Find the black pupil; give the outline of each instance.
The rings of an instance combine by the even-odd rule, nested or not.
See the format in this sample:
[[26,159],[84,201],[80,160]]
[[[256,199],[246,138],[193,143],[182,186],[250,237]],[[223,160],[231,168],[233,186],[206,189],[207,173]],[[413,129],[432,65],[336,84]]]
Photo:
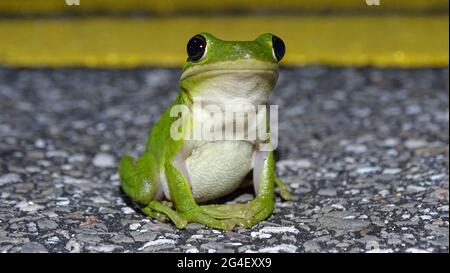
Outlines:
[[206,48],[206,41],[204,37],[200,35],[197,35],[192,38],[189,41],[187,45],[187,52],[190,60],[195,61],[197,61],[202,58]]
[[281,38],[277,37],[278,36],[273,35],[272,40],[272,44],[275,56],[277,60],[277,61],[281,61],[285,53],[285,45]]

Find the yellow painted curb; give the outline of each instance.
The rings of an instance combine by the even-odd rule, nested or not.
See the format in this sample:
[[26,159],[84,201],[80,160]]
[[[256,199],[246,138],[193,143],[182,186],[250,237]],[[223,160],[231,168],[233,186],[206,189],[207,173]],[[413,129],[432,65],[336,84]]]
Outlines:
[[224,17],[166,17],[150,19],[110,18],[97,18],[64,20],[52,19],[28,20],[0,20],[0,64],[11,66],[23,66],[30,67],[45,66],[58,67],[79,66],[117,68],[128,68],[140,66],[179,66],[186,60],[185,45],[189,38],[198,32],[207,31],[222,39],[252,40],[262,33],[273,32],[284,39],[288,51],[282,64],[289,65],[303,65],[314,64],[360,66],[365,65],[400,67],[448,66],[449,58],[449,37],[448,16],[410,16],[406,17],[386,16],[304,16],[276,16],[262,17],[226,16]]
[[[376,10],[402,10],[413,11],[436,10],[448,10],[449,4],[447,0],[331,0],[259,0],[257,1],[243,0],[157,0],[68,0],[0,0],[0,13],[19,14],[50,14],[72,12],[86,13],[87,12],[126,12],[141,11],[162,14],[191,11],[200,12],[249,11],[275,11],[280,10],[317,12],[322,11],[334,11],[365,10],[369,12]],[[78,1],[79,5],[75,5]]]

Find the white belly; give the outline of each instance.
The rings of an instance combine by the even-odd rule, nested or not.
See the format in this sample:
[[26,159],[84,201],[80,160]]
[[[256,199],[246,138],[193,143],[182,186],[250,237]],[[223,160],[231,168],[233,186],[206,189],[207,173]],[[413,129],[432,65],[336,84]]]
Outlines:
[[194,199],[200,202],[214,199],[225,195],[236,189],[242,182],[245,177],[252,169],[252,160],[254,147],[251,143],[243,141],[217,141],[206,143],[194,149],[191,154],[186,160],[186,165],[189,178]]

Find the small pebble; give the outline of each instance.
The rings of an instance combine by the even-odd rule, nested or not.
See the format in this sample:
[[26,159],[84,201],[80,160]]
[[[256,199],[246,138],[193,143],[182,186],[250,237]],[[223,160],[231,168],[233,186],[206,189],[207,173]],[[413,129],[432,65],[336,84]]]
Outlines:
[[100,153],[96,154],[92,161],[94,165],[94,166],[102,168],[112,168],[117,167],[116,164],[115,158],[111,155],[107,153]]

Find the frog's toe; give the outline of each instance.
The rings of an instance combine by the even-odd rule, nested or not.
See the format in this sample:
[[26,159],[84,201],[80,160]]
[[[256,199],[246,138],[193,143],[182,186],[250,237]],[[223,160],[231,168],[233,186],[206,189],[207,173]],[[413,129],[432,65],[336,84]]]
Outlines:
[[249,228],[264,220],[270,216],[273,211],[273,201],[261,197],[257,197],[248,203],[242,208],[242,212],[246,217],[239,219],[239,226],[246,228]]
[[152,201],[142,210],[148,215],[147,211],[160,213],[169,218],[175,224],[178,229],[184,229],[186,226],[188,222],[181,214],[171,208],[166,204],[158,201]]
[[272,213],[273,209],[273,201],[266,198],[256,197],[255,199],[245,204],[234,204],[212,205],[207,205],[199,206],[198,209],[204,214],[216,219],[225,219],[238,225],[242,227],[248,228],[267,218]]
[[283,199],[286,201],[291,201],[295,199],[293,197],[286,186],[280,178],[276,177],[275,180],[276,185],[278,186],[280,195],[282,199]]
[[264,209],[259,212],[250,219],[249,218],[250,227],[253,226],[266,219],[271,215],[273,211],[273,207],[265,207]]
[[234,219],[217,219],[209,215],[204,213],[200,207],[196,207],[196,208],[190,210],[182,213],[182,216],[188,220],[189,222],[193,222],[205,225],[206,226],[213,228],[220,229],[228,231],[233,229],[238,223],[239,222]]
[[168,217],[164,214],[159,212],[157,212],[148,207],[144,207],[143,209],[142,207],[142,213],[143,211],[146,215],[151,217],[161,222],[166,222],[168,221]]
[[217,219],[226,219],[237,218],[237,219],[248,218],[252,216],[248,214],[247,210],[244,209],[247,204],[224,204],[216,205],[218,204],[215,204],[211,205],[203,205],[198,208],[205,214]]
[[239,225],[239,226],[244,228],[248,228],[252,227],[252,223],[251,218],[245,218],[247,219],[240,218],[242,219],[236,219],[237,225]]

